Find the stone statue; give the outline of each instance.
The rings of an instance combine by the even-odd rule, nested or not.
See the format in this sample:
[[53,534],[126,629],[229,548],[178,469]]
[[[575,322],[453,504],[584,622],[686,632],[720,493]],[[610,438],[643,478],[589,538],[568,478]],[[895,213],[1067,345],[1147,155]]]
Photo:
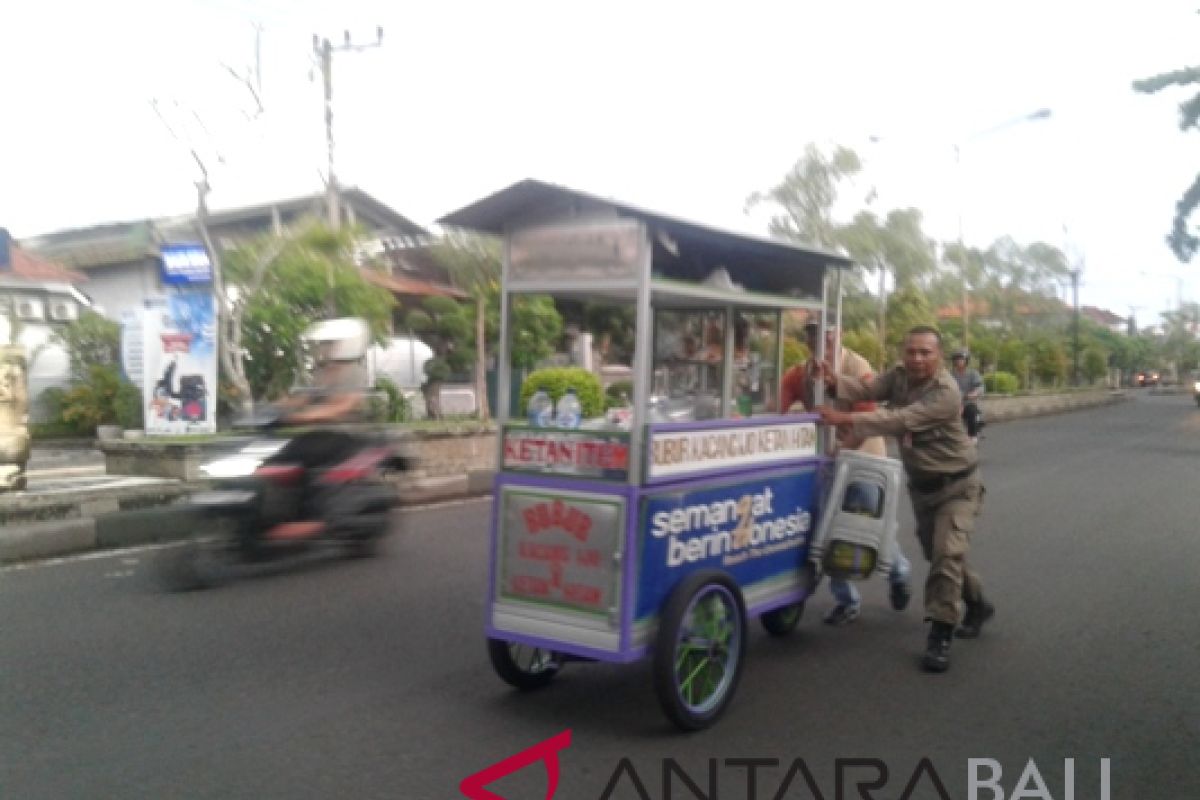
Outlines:
[[30,456],[30,437],[28,429],[28,399],[26,358],[22,345],[0,346],[0,492],[24,489],[26,484],[25,468]]

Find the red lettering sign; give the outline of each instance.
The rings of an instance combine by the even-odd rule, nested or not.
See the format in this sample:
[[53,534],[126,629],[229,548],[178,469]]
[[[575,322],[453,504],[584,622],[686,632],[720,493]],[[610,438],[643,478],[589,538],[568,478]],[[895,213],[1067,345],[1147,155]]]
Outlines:
[[575,602],[593,606],[600,606],[602,599],[602,592],[598,587],[581,584],[567,584],[564,588],[564,597],[568,600]]
[[556,528],[565,531],[581,542],[587,541],[593,523],[591,517],[585,512],[573,506],[568,506],[561,500],[556,499],[550,503],[539,503],[523,510],[522,515],[526,530],[529,534],[536,534],[552,528]]

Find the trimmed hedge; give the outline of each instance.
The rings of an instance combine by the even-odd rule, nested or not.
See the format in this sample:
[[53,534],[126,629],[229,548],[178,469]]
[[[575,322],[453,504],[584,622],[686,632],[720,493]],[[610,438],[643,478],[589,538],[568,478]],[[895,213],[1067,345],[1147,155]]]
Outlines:
[[1003,371],[998,371],[984,375],[984,380],[985,388],[988,393],[1007,395],[1015,394],[1019,388],[1019,380],[1017,376],[1011,373]]
[[559,367],[535,370],[527,376],[521,387],[520,400],[522,412],[527,408],[529,400],[536,391],[545,390],[555,404],[568,388],[573,388],[579,398],[584,419],[602,416],[604,409],[603,394],[599,378],[587,370],[577,367]]

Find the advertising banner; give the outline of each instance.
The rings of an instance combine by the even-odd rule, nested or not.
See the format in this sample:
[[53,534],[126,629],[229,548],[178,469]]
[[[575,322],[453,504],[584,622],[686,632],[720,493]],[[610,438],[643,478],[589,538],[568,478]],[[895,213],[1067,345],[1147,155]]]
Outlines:
[[164,285],[173,286],[185,286],[211,283],[213,279],[212,264],[205,245],[198,243],[184,243],[182,244],[164,244],[160,248],[162,267],[161,278]]
[[652,481],[750,466],[767,466],[817,455],[816,423],[809,421],[790,422],[781,421],[754,425],[740,425],[723,428],[707,428],[692,430],[651,429],[647,451],[647,478]]
[[815,466],[778,476],[656,493],[643,498],[639,536],[640,564],[635,620],[657,613],[670,591],[683,577],[699,569],[715,568],[732,574],[741,587],[787,572],[798,570],[804,565],[813,528],[817,486]]
[[534,490],[506,488],[502,495],[500,562],[496,588],[498,598],[523,600],[597,614],[605,614],[616,602],[620,576],[615,555],[621,541],[625,506],[623,498],[556,491],[551,495]]
[[529,472],[624,481],[628,474],[630,449],[627,434],[557,431],[550,429],[505,428],[503,444],[504,452],[504,469]]
[[527,282],[544,283],[575,283],[588,280],[607,281],[634,281],[643,256],[645,232],[640,222],[623,221],[524,229],[511,234],[509,248],[509,281],[513,283]]
[[181,290],[156,303],[145,311],[142,342],[143,386],[146,431],[150,434],[212,433],[216,431],[217,353],[215,298],[206,290]]

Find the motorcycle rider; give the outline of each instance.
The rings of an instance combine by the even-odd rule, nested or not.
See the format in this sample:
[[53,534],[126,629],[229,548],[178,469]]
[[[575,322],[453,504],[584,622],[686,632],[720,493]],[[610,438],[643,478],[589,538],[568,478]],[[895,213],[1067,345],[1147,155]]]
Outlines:
[[963,348],[952,352],[952,368],[951,373],[955,380],[962,396],[962,418],[969,437],[973,444],[978,442],[979,432],[982,426],[982,414],[976,402],[984,393],[984,382],[979,372],[972,368],[968,368],[969,352]]
[[357,437],[344,430],[324,426],[362,422],[366,413],[366,395],[363,377],[355,360],[337,359],[337,342],[323,341],[317,343],[311,387],[294,393],[275,405],[282,414],[281,422],[288,425],[321,426],[299,434],[269,460],[275,463],[299,463],[307,470],[338,463],[350,457],[361,445]]

